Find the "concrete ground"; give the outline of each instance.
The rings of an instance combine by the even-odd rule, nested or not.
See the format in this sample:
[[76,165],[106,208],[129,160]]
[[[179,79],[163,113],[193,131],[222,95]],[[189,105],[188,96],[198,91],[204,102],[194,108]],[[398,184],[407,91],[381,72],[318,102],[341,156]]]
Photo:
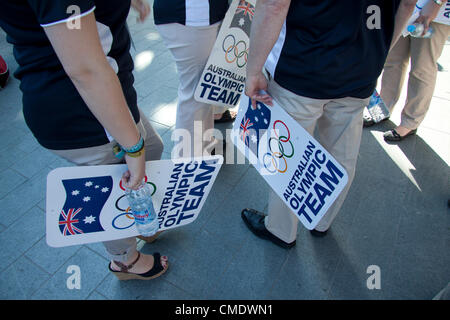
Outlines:
[[[25,125],[21,109],[21,95],[18,81],[13,78],[5,89],[0,92],[0,201],[0,299],[312,299],[431,299],[450,281],[449,210],[446,203],[450,196],[450,43],[448,41],[440,61],[445,69],[439,76],[431,107],[417,134],[398,144],[386,144],[382,137],[383,132],[399,123],[399,116],[405,97],[404,93],[390,121],[364,131],[355,180],[344,206],[325,238],[313,238],[305,228],[299,227],[296,247],[287,251],[258,238],[249,232],[240,218],[240,213],[244,206],[266,211],[269,188],[251,165],[224,165],[199,218],[190,225],[165,233],[152,245],[137,242],[144,253],[159,251],[168,255],[171,263],[170,269],[164,276],[148,282],[138,281],[119,282],[107,269],[108,259],[101,243],[55,249],[45,243],[45,198],[46,176],[54,168],[70,165],[39,146]],[[151,18],[144,24],[136,24],[136,14],[131,13],[129,21],[135,47],[132,51],[136,61],[135,84],[139,97],[139,104],[164,140],[165,146],[164,158],[170,158],[171,133],[174,128],[178,82],[175,64],[155,29]],[[69,290],[66,283],[69,276],[67,267],[75,264],[81,269],[81,288]],[[13,71],[17,68],[10,45],[6,43],[4,32],[0,31],[0,52]],[[366,283],[373,271],[368,266],[379,266],[380,276],[380,289],[369,290]],[[223,131],[232,124],[219,126]]]

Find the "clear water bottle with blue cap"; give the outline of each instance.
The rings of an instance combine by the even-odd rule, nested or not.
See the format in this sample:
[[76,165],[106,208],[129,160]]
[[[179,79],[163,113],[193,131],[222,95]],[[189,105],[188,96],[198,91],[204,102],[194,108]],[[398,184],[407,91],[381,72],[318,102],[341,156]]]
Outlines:
[[434,32],[433,28],[430,26],[425,34],[426,35],[422,35],[424,31],[424,25],[419,23],[415,23],[413,24],[408,26],[407,29],[407,30],[412,37],[421,38],[431,38]]
[[154,235],[159,229],[159,225],[155,210],[153,204],[151,194],[151,190],[147,183],[143,182],[137,190],[127,189],[126,194],[132,213],[134,217],[136,227],[138,231],[142,236],[147,237]]

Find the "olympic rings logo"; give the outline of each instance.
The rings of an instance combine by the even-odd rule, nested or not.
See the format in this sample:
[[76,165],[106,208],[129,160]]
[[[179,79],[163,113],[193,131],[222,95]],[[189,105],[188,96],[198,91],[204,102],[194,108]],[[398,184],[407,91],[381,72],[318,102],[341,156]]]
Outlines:
[[[128,202],[126,200],[126,195],[124,194],[117,199],[115,205],[116,209],[122,212],[116,216],[112,221],[112,225],[115,229],[120,230],[128,229],[133,226],[135,222],[133,216],[131,212],[131,208],[128,206]],[[155,184],[151,182],[147,182],[147,178],[146,175],[144,180],[148,185],[152,186],[153,190],[151,196],[155,195],[157,188]],[[125,191],[125,189],[122,185],[122,182],[119,183],[120,188]]]
[[[269,173],[273,174],[277,172],[284,173],[288,170],[287,159],[294,157],[294,148],[291,138],[289,129],[285,123],[280,120],[276,120],[273,125],[275,136],[269,139],[269,148],[270,152],[267,152],[263,157],[263,162],[264,166],[268,171]],[[284,126],[286,133],[278,135],[277,124]],[[289,144],[289,149],[286,150],[285,147],[288,142]],[[281,159],[284,161],[284,165],[280,166]],[[273,147],[274,141],[276,148]]]
[[236,65],[240,68],[244,67],[247,63],[248,57],[248,50],[247,45],[245,41],[241,40],[236,43],[236,39],[235,39],[234,35],[230,34],[225,37],[222,44],[222,48],[225,53],[225,59],[228,63],[232,63],[236,62]]

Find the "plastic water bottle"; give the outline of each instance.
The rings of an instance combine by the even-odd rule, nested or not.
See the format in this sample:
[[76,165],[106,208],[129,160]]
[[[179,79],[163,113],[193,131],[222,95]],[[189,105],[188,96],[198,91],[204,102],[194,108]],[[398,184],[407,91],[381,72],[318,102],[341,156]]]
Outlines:
[[424,30],[424,25],[419,23],[415,23],[413,24],[408,26],[407,29],[407,30],[412,37],[421,38],[431,38],[434,32],[434,30],[430,26],[425,34],[426,35],[422,35]]
[[141,186],[137,190],[127,189],[126,194],[131,210],[135,220],[136,227],[139,232],[142,236],[148,237],[153,235],[159,230],[159,225],[154,208],[151,196],[151,191],[148,185],[144,181]]
[[370,115],[375,123],[378,123],[390,117],[390,113],[389,111],[378,92],[375,89],[371,98],[368,107],[367,105],[367,109]]

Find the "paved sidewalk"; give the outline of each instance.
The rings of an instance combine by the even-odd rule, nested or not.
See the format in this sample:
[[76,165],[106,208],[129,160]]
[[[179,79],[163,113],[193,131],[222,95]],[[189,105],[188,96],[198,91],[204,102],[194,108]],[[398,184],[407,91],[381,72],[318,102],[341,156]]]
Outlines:
[[[53,168],[71,165],[46,151],[37,144],[24,122],[18,81],[13,78],[5,89],[0,91],[0,197],[0,299],[321,299],[430,299],[450,282],[449,228],[450,211],[446,205],[450,195],[450,41],[440,61],[447,71],[439,73],[438,83],[430,110],[417,135],[397,145],[385,144],[381,134],[399,122],[400,102],[391,120],[377,127],[364,130],[356,177],[346,202],[327,236],[321,239],[313,238],[305,228],[300,226],[296,248],[285,250],[254,236],[246,228],[240,217],[240,212],[245,206],[266,211],[269,188],[251,165],[224,165],[205,206],[197,221],[187,226],[165,233],[152,245],[137,243],[144,253],[159,251],[168,255],[171,263],[169,271],[162,277],[148,282],[136,281],[119,282],[107,269],[108,261],[102,243],[57,249],[47,246],[45,239],[45,198],[46,176]],[[136,61],[135,84],[139,97],[139,104],[164,140],[165,147],[164,158],[170,158],[171,133],[174,128],[178,83],[175,65],[154,27],[152,18],[144,24],[136,24],[136,14],[130,13],[129,21],[135,47],[133,54]],[[69,275],[66,271],[69,265],[78,265],[82,272],[81,289],[69,290],[65,284]],[[380,266],[381,290],[369,290],[365,284],[369,276],[366,269],[372,265]],[[0,31],[0,52],[13,71],[17,68],[10,45],[6,43],[4,32]],[[232,125],[220,125],[222,131]]]

